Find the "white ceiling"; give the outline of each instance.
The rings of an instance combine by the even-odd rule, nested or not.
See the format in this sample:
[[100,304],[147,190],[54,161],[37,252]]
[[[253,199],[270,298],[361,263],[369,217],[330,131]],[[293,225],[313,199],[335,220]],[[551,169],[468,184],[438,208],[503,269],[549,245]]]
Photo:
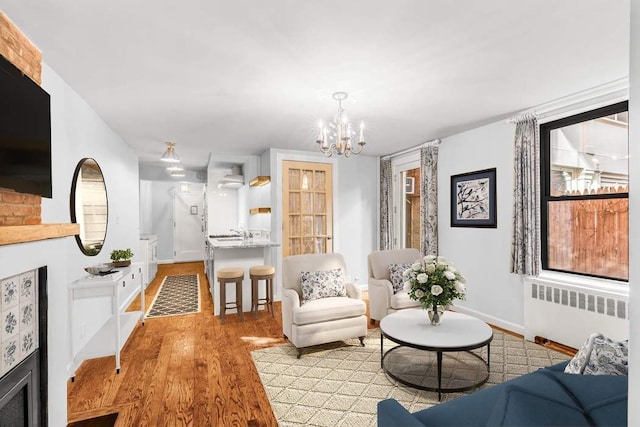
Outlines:
[[0,0],[0,7],[43,52],[43,60],[73,88],[139,153],[141,164],[155,164],[170,139],[184,162],[189,167],[205,167],[209,154],[259,154],[270,147],[315,150],[315,130],[318,119],[332,119],[337,107],[330,94],[340,90],[351,94],[344,106],[351,119],[366,121],[367,155],[388,154],[439,137],[444,137],[503,118],[518,111],[628,76],[629,26],[629,0],[323,0],[235,0],[221,1],[131,0],[89,1],[64,0]]

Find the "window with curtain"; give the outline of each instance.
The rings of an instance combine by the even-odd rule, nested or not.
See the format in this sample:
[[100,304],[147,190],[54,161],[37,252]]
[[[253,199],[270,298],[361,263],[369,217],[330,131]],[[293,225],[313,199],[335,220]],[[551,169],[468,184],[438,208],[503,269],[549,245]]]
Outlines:
[[542,265],[543,269],[618,280],[628,282],[629,260],[628,147],[628,101],[608,106],[540,125],[541,161],[541,227]]

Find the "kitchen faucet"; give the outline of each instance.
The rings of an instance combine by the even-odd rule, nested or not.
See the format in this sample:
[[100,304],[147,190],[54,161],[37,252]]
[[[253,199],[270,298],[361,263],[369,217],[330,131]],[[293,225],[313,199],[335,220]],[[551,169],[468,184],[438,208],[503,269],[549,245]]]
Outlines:
[[242,236],[244,240],[246,240],[253,237],[252,233],[245,229],[241,227],[238,228],[240,229],[230,229],[230,231],[241,235]]

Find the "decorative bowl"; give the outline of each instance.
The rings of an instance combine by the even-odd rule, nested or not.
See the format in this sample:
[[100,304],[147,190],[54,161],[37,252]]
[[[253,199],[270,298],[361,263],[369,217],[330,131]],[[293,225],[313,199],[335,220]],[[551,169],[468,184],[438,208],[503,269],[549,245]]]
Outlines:
[[103,263],[105,264],[100,264],[88,267],[85,267],[85,271],[91,274],[96,275],[101,275],[106,274],[111,271],[113,270],[114,266],[110,263]]

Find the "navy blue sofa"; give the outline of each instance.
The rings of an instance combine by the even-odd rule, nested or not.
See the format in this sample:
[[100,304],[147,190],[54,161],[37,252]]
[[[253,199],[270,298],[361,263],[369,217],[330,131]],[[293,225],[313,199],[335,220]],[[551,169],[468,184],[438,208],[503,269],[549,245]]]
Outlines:
[[522,376],[489,388],[480,390],[444,403],[413,413],[409,412],[393,398],[378,402],[378,427],[471,426],[627,426],[627,395],[628,377],[624,376],[564,374],[563,370],[568,362],[563,362]]

